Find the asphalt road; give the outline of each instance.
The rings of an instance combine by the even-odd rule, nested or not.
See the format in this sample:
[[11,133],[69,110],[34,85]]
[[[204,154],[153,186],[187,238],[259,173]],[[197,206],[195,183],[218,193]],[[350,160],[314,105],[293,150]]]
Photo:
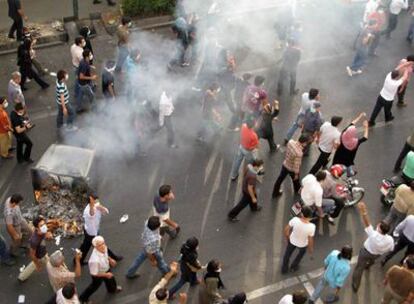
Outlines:
[[[247,210],[240,215],[241,222],[232,224],[227,221],[225,214],[239,200],[241,180],[235,183],[228,181],[233,157],[237,147],[238,134],[224,132],[207,146],[195,145],[198,122],[193,118],[198,112],[198,105],[185,104],[177,107],[176,127],[179,149],[173,150],[165,148],[164,132],[149,143],[147,158],[109,157],[103,154],[99,169],[99,193],[111,214],[103,219],[101,232],[114,251],[126,257],[115,270],[115,275],[125,291],[115,296],[108,296],[103,287],[91,298],[98,303],[145,303],[150,289],[160,278],[160,274],[146,263],[140,270],[141,277],[133,281],[125,281],[124,273],[140,247],[139,240],[145,219],[151,211],[152,197],[161,183],[172,183],[177,199],[171,204],[172,216],[182,227],[180,238],[164,243],[166,261],[177,259],[180,246],[186,238],[194,235],[200,239],[200,258],[203,263],[215,257],[223,261],[222,277],[229,294],[239,291],[247,291],[253,304],[277,303],[281,296],[297,288],[311,289],[317,282],[316,274],[323,265],[323,258],[333,249],[349,243],[354,247],[356,255],[365,237],[356,208],[346,209],[335,226],[321,225],[317,231],[314,256],[305,255],[299,273],[280,275],[280,260],[285,246],[281,231],[290,218],[289,210],[292,202],[292,196],[289,181],[285,182],[283,196],[277,201],[271,201],[271,189],[280,169],[283,153],[268,155],[267,143],[263,142],[261,154],[265,162],[266,174],[260,187],[259,202],[264,206],[260,214],[250,214]],[[345,66],[350,64],[353,56],[351,45],[358,26],[345,11],[339,14],[328,10],[319,11],[316,7],[305,7],[303,43],[304,52],[298,75],[298,86],[303,92],[314,86],[321,90],[324,117],[340,114],[345,118],[344,127],[361,110],[370,113],[387,72],[412,50],[404,40],[409,20],[408,16],[403,16],[391,40],[380,42],[379,57],[371,59],[364,73],[351,79],[346,75]],[[372,222],[380,221],[385,211],[380,204],[378,186],[383,176],[390,176],[393,163],[412,128],[413,106],[412,101],[413,89],[409,86],[406,101],[410,104],[403,110],[394,108],[395,121],[387,126],[378,122],[376,128],[370,130],[369,140],[359,150],[356,163],[360,183],[366,190],[366,201]],[[32,81],[26,94],[30,112],[37,125],[31,135],[35,144],[32,156],[37,160],[50,144],[56,142],[54,90],[40,91]],[[0,267],[1,286],[0,296],[5,303],[16,303],[19,294],[26,294],[26,303],[42,303],[52,294],[45,273],[34,274],[24,285],[17,282],[18,268]],[[32,203],[29,166],[18,166],[14,161],[0,162],[0,197],[2,201],[13,192],[21,192],[27,199],[24,204]],[[341,303],[379,303],[382,292],[381,280],[385,271],[376,264],[364,277],[358,295],[352,293],[349,279],[341,293]],[[276,62],[280,53],[275,49],[275,57],[271,58],[252,53],[247,48],[235,51],[244,59],[239,61],[238,71],[265,75],[271,95],[277,78]],[[280,143],[299,106],[299,97],[281,97],[281,115],[274,126],[276,141]],[[63,66],[70,70],[69,46],[65,45],[39,51],[38,58],[54,71]],[[115,45],[113,38],[101,34],[94,41],[98,67],[103,59],[113,56]],[[1,94],[5,93],[7,77],[15,68],[14,54],[0,57],[4,73],[0,74]],[[314,146],[310,156],[303,162],[302,175],[308,172],[318,154]],[[70,248],[80,244],[81,239],[63,241],[68,262],[71,254]],[[77,284],[81,292],[89,282],[87,268],[83,268],[84,273]],[[118,222],[123,213],[129,213],[129,221],[124,224]],[[196,290],[190,290],[190,303],[197,303]],[[169,39],[169,31],[161,30],[162,39]],[[116,139],[108,137],[108,145],[114,145]],[[18,265],[24,264],[28,259],[20,258]],[[50,251],[57,247],[50,243]]]

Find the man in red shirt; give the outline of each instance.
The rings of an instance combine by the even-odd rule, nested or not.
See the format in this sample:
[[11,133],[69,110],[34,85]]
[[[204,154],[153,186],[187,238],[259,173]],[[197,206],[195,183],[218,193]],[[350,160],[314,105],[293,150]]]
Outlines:
[[11,137],[11,133],[12,129],[9,117],[6,111],[6,109],[8,105],[8,103],[5,97],[0,97],[0,156],[4,159],[9,159],[13,157],[13,155],[9,153],[9,151],[11,147],[12,138]]
[[257,158],[257,154],[259,145],[259,141],[258,136],[254,130],[254,120],[250,118],[247,122],[242,125],[240,136],[240,145],[237,153],[234,159],[232,167],[231,176],[231,180],[234,181],[238,178],[238,175],[241,164],[245,158],[247,163],[251,163],[255,159]]

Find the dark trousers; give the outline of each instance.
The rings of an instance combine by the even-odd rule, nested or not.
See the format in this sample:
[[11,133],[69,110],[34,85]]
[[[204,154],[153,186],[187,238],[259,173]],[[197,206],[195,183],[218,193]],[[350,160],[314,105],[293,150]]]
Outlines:
[[319,147],[320,154],[317,160],[313,166],[310,171],[310,174],[314,174],[318,172],[319,170],[327,165],[329,161],[329,157],[331,153],[329,153],[323,152]]
[[165,116],[164,119],[164,125],[167,130],[167,144],[170,146],[174,144],[175,142],[175,137],[174,128],[171,116]]
[[293,269],[297,268],[301,260],[305,254],[306,252],[307,247],[303,247],[301,248],[291,244],[289,240],[284,254],[282,265],[282,273],[284,273],[288,272],[289,268],[289,262],[291,256],[295,250],[296,248],[298,251],[298,253],[291,265],[290,268]]
[[14,33],[16,30],[16,39],[19,41],[21,41],[23,37],[23,21],[22,17],[19,16],[19,17],[13,19],[13,23],[9,31],[9,35],[8,33],[9,38],[13,38],[14,37]]
[[404,99],[407,87],[407,85],[405,85],[403,89],[403,90],[400,91],[401,87],[401,86],[399,87],[397,92],[399,93],[397,93],[398,99],[398,103],[404,103]]
[[354,290],[358,290],[359,288],[363,272],[365,269],[369,269],[375,262],[375,260],[380,256],[378,255],[374,255],[369,252],[363,247],[362,247],[359,253],[357,264],[352,275],[352,285],[354,289]]
[[38,74],[36,71],[34,71],[32,67],[28,68],[20,68],[21,78],[21,87],[23,88],[26,82],[26,80],[28,77],[34,79],[36,82],[41,88],[45,88],[49,86],[49,84],[44,81]]
[[377,101],[374,108],[369,121],[372,123],[375,123],[375,121],[378,115],[382,108],[384,108],[385,121],[386,121],[392,120],[393,117],[391,111],[393,101],[388,101],[384,99],[380,94],[377,99]]
[[249,205],[251,210],[253,211],[257,210],[257,203],[253,203],[251,197],[248,193],[244,193],[243,191],[242,197],[238,204],[234,207],[231,210],[228,214],[229,219],[230,218],[234,218],[245,208]]
[[300,180],[299,178],[295,180],[295,173],[291,171],[289,171],[283,164],[279,175],[274,185],[273,192],[273,196],[277,195],[279,193],[281,184],[287,176],[288,174],[291,178],[293,183],[295,193],[299,193],[298,192],[301,186],[300,184]]
[[185,263],[181,261],[180,264],[181,275],[179,280],[169,291],[169,298],[172,299],[177,291],[181,289],[187,282],[192,286],[196,285],[197,283],[197,273],[195,272],[186,273],[189,271],[184,268],[183,263]]
[[384,33],[388,39],[389,37],[390,39],[391,32],[395,30],[397,26],[398,20],[398,15],[392,14],[390,13],[389,15],[388,26]]
[[394,247],[393,251],[386,255],[383,261],[384,264],[396,254],[400,251],[407,247],[407,249],[403,259],[402,259],[400,263],[405,259],[405,257],[411,254],[414,254],[414,242],[410,241],[403,233],[401,233],[397,242]]
[[287,69],[282,67],[280,73],[277,87],[277,91],[278,95],[281,95],[283,92],[283,87],[286,79],[289,78],[290,78],[290,94],[293,95],[296,87],[296,69]]
[[[72,125],[76,114],[70,102],[66,104],[67,114],[67,122],[66,120],[67,125]],[[63,108],[62,107],[59,103],[58,105],[58,111],[57,120],[57,128],[58,128],[62,127],[64,120]]]
[[[84,238],[82,243],[79,249],[82,253],[82,256],[80,262],[83,263],[92,245],[92,241],[95,236],[89,235],[84,229]],[[111,258],[116,260],[118,258],[108,247],[108,254]]]
[[79,297],[80,302],[87,302],[92,294],[97,291],[101,284],[104,282],[108,293],[115,293],[117,289],[117,283],[115,279],[115,277],[110,278],[110,279],[93,276],[92,277],[91,275],[92,281],[89,286],[85,289]]
[[123,68],[125,61],[129,54],[129,52],[128,47],[124,45],[120,45],[119,47],[118,45],[118,54],[116,66],[115,71],[117,72],[121,72]]
[[28,137],[26,133],[20,133],[18,137],[16,137],[17,146],[16,144],[17,161],[20,162],[26,161],[30,159],[31,153],[32,148],[33,144],[29,137]]
[[414,151],[414,148],[412,147],[406,142],[403,147],[403,148],[400,153],[396,161],[394,168],[396,171],[401,169],[401,166],[402,162],[408,153],[408,152],[413,151]]
[[337,218],[342,210],[345,206],[345,198],[344,198],[337,196],[332,196],[328,198],[331,199],[335,202],[335,208],[333,212],[329,215],[333,218]]

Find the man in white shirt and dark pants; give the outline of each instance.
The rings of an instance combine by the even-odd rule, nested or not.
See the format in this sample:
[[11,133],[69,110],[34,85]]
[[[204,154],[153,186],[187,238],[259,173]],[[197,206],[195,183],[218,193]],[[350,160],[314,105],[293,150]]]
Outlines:
[[89,298],[100,286],[104,281],[107,291],[110,293],[114,293],[122,291],[121,286],[118,286],[114,276],[110,269],[116,266],[116,261],[108,256],[108,249],[105,243],[104,237],[97,236],[92,239],[92,244],[94,247],[93,251],[88,262],[92,281],[88,287],[82,293],[78,299],[82,302],[88,302]]
[[174,111],[174,106],[172,102],[172,98],[164,91],[163,91],[160,99],[159,108],[159,129],[163,129],[164,125],[167,130],[167,143],[170,148],[178,148],[178,147],[175,143],[175,139],[174,128],[172,120],[172,115]]
[[278,303],[279,304],[304,304],[307,302],[308,298],[306,291],[302,290],[296,290],[298,291],[294,291],[292,294],[288,294],[282,297]]
[[[382,108],[384,108],[385,122],[389,122],[394,119],[391,110],[394,99],[399,87],[407,80],[408,76],[408,71],[406,67],[411,65],[412,67],[412,62],[407,62],[402,64],[386,76],[383,87],[377,99],[377,101],[369,120],[369,126],[371,127],[375,126],[375,120]],[[400,78],[400,70],[404,70],[404,72]]]
[[342,121],[342,117],[338,116],[333,116],[330,122],[323,123],[320,129],[319,135],[316,139],[320,153],[320,154],[316,162],[313,166],[309,173],[312,174],[316,174],[321,168],[326,166],[329,162],[329,158],[334,149],[338,147],[340,143],[340,137],[341,133],[337,128],[341,121]]
[[390,228],[388,224],[382,221],[377,226],[375,231],[369,220],[366,204],[361,201],[358,206],[365,229],[365,231],[368,236],[364,244],[359,253],[358,260],[352,276],[352,288],[354,292],[357,292],[359,288],[362,276],[364,270],[370,268],[380,256],[393,250],[394,248],[394,241],[391,236],[387,234]]
[[389,11],[388,26],[386,30],[384,30],[383,34],[385,34],[387,39],[391,39],[391,32],[395,30],[397,26],[398,21],[398,17],[401,11],[404,9],[404,10],[408,8],[408,0],[392,0],[389,7]]

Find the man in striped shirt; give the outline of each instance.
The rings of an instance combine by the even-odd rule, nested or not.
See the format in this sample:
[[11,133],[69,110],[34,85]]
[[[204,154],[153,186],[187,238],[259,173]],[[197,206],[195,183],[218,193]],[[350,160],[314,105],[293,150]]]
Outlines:
[[56,102],[58,106],[57,125],[58,130],[63,126],[64,122],[64,117],[68,117],[66,119],[67,130],[74,130],[73,122],[75,117],[75,112],[69,100],[69,94],[66,83],[69,77],[68,73],[64,70],[59,70],[57,74],[56,91]]

